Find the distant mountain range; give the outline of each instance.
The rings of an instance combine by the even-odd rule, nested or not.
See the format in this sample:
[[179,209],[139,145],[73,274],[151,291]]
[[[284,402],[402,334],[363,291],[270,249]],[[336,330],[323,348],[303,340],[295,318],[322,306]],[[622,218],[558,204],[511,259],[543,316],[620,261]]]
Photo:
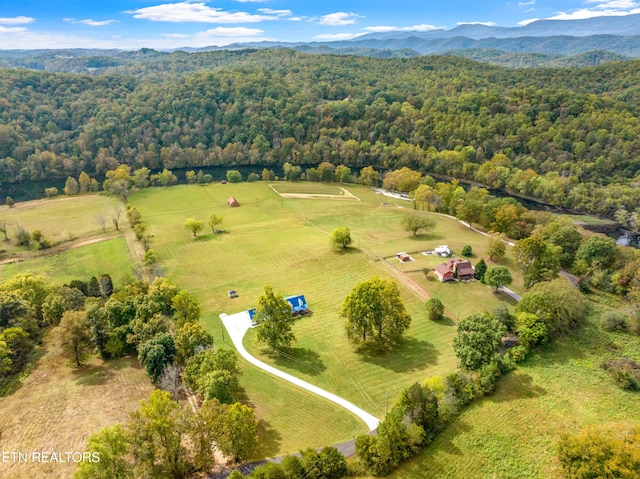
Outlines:
[[517,53],[535,53],[567,55],[576,55],[596,51],[606,51],[614,54],[610,58],[619,60],[627,57],[640,58],[640,13],[635,15],[598,17],[582,20],[538,20],[525,26],[512,28],[489,26],[478,24],[464,24],[449,30],[413,31],[396,31],[366,34],[350,40],[327,42],[259,42],[235,44],[224,47],[212,47],[197,49],[185,48],[184,51],[203,51],[215,49],[260,48],[274,48],[283,47],[316,53],[327,53],[368,54],[374,56],[406,56],[445,53],[470,50],[484,50],[489,49]]
[[449,30],[433,30],[425,32],[404,32],[395,31],[380,33],[372,33],[357,37],[357,40],[377,39],[379,40],[396,39],[413,37],[429,39],[439,39],[459,37],[466,37],[471,39],[532,37],[569,36],[614,35],[623,36],[640,35],[640,13],[626,16],[604,16],[580,20],[539,20],[520,27],[505,27],[489,26],[481,24],[463,24]]
[[[238,43],[222,47],[182,48],[177,50],[188,52],[248,49],[289,48],[308,53],[357,55],[384,58],[413,57],[423,55],[455,55],[483,62],[515,68],[545,66],[549,67],[588,66],[609,62],[640,58],[640,13],[635,15],[598,17],[582,20],[540,20],[521,27],[506,28],[476,24],[464,24],[449,30],[415,31],[396,31],[366,34],[350,40],[325,42],[258,42]],[[84,73],[96,73],[106,68],[117,67],[137,62],[141,59],[170,54],[147,49],[129,52],[109,50],[74,49],[70,50],[24,50],[0,51],[0,67],[13,67]]]

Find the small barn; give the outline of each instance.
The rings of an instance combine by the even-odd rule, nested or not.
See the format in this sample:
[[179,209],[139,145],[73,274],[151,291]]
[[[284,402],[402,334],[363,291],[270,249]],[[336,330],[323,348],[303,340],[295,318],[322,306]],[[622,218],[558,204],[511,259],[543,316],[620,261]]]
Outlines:
[[236,198],[232,196],[228,198],[228,206],[231,207],[239,207],[240,205]]
[[412,259],[410,255],[406,253],[402,252],[403,253],[399,253],[396,255],[399,261],[404,262],[408,262]]

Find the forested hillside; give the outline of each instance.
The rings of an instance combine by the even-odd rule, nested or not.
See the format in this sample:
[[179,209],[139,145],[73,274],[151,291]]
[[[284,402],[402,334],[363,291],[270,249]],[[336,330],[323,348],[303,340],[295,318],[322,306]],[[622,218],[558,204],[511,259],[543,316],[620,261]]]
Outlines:
[[406,166],[428,172],[461,177],[582,210],[611,215],[619,206],[631,211],[640,205],[640,61],[630,61],[587,68],[510,70],[454,57],[422,57],[406,59],[383,59],[329,55],[309,55],[288,50],[263,50],[259,51],[156,54],[136,53],[141,59],[102,77],[0,69],[0,182],[9,183],[77,177],[81,171],[100,175],[122,163],[154,169],[229,165],[318,164],[323,161],[359,168],[370,165],[384,169]]

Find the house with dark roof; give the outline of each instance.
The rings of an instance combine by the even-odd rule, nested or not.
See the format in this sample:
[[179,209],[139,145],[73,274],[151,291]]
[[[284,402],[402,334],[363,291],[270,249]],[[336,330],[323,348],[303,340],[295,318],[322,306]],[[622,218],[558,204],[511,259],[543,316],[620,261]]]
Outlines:
[[441,282],[457,279],[463,281],[468,281],[474,279],[474,268],[468,260],[461,260],[453,258],[442,264],[436,266],[435,273],[438,278]]

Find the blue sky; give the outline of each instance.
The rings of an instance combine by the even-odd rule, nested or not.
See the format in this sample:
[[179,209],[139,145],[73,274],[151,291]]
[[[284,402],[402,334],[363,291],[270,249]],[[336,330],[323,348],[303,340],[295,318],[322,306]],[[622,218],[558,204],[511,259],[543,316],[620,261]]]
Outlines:
[[509,27],[522,25],[535,19],[578,19],[604,15],[623,15],[640,12],[640,1],[626,0],[452,0],[448,1],[414,0],[336,0],[314,1],[284,0],[168,0],[104,0],[100,1],[70,0],[0,0],[0,49],[73,48],[107,48],[136,49],[144,47],[160,49],[222,45],[236,42],[270,40],[295,41],[320,41],[350,39],[369,32],[399,30],[427,30],[439,28],[450,29],[461,23],[481,23]]

